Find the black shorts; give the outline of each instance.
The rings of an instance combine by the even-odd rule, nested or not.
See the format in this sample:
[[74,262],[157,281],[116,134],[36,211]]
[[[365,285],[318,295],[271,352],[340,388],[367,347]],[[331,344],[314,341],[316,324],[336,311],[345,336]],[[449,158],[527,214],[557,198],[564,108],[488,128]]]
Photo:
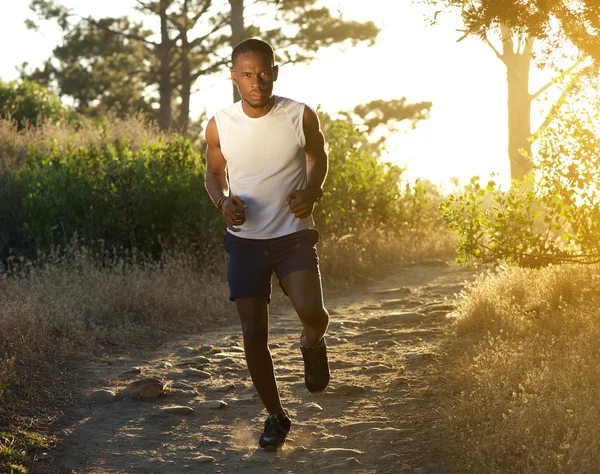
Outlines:
[[244,297],[267,297],[270,302],[271,295],[271,279],[274,271],[279,281],[285,276],[296,271],[307,270],[319,273],[319,261],[316,248],[319,237],[319,231],[313,228],[300,231],[277,238],[260,240],[243,238],[238,237],[227,231],[224,240],[224,247],[228,254],[228,280],[231,300]]

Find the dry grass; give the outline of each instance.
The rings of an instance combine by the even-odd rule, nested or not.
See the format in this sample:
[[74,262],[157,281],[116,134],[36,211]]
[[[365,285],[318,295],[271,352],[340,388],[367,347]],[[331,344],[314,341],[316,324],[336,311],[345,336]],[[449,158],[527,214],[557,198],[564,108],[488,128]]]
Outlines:
[[484,473],[580,473],[597,472],[600,465],[600,450],[597,445],[600,434],[600,323],[597,310],[600,299],[600,267],[565,266],[538,270],[514,269],[480,279],[470,290],[458,311],[457,327],[458,341],[452,349],[448,365],[448,382],[454,394],[445,407],[447,437],[453,444],[450,451],[459,457],[460,472]]
[[456,236],[443,228],[434,230],[430,229],[415,229],[407,230],[401,233],[391,234],[385,230],[371,229],[359,230],[353,233],[337,238],[331,238],[320,243],[319,252],[325,286],[336,288],[359,284],[371,279],[384,277],[384,272],[395,266],[404,263],[411,263],[419,260],[444,257],[452,259],[457,243]]
[[49,121],[34,127],[30,126],[19,131],[14,121],[0,118],[0,165],[12,166],[25,156],[28,148],[33,147],[40,150],[44,150],[56,147],[59,150],[65,150],[71,146],[76,148],[94,145],[110,144],[127,140],[130,148],[134,152],[141,148],[144,143],[152,144],[157,142],[161,139],[168,140],[169,136],[161,132],[156,124],[140,116],[133,116],[125,119],[115,118],[108,118],[100,123],[82,116],[77,124],[68,122],[56,124]]

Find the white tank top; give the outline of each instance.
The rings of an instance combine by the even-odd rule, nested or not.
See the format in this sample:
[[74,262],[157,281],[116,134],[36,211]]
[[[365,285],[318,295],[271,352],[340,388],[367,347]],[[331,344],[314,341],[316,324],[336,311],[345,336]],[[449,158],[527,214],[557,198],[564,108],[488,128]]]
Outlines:
[[239,237],[253,239],[266,239],[280,237],[297,231],[314,227],[312,216],[302,219],[296,218],[289,209],[285,199],[291,191],[305,188],[307,179],[306,158],[304,147],[306,142],[303,127],[304,104],[282,97],[275,96],[273,108],[264,116],[257,118],[249,118],[243,110],[241,101],[235,103],[229,107],[216,113],[215,117],[222,153],[227,161],[227,165],[231,196],[238,195],[248,206],[245,212],[246,220],[235,235]]

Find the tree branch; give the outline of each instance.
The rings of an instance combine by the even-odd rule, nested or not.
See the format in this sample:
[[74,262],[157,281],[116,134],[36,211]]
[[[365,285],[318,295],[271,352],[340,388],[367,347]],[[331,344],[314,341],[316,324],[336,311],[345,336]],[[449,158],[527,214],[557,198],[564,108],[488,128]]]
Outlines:
[[86,21],[96,27],[104,31],[127,38],[133,40],[138,41],[142,43],[151,51],[153,50],[149,46],[155,47],[159,47],[159,44],[149,40],[140,36],[114,30],[108,27],[102,25],[95,20],[90,18],[86,18],[80,17],[81,19]]
[[487,45],[492,49],[495,54],[502,62],[506,64],[506,61],[504,57],[493,44],[489,39],[489,38],[486,34],[484,39]]
[[566,77],[580,65],[584,62],[585,58],[581,58],[573,64],[566,70],[556,77],[551,80],[537,91],[531,95],[531,100],[535,100],[537,98],[552,86]]
[[189,43],[190,50],[194,49],[194,48],[200,44],[207,38],[229,23],[229,18],[225,17],[218,23],[217,23],[213,29],[204,35],[196,38]]

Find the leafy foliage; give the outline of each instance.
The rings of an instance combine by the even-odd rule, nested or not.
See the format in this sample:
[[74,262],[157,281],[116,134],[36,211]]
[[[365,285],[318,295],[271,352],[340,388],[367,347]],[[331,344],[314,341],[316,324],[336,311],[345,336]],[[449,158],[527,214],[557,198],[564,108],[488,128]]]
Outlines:
[[[144,254],[159,256],[165,247],[198,245],[219,246],[225,226],[204,189],[204,163],[202,154],[194,150],[189,140],[176,135],[152,144],[143,144],[134,149],[126,138],[110,142],[97,139],[97,135],[90,133],[87,144],[70,136],[30,145],[17,162],[0,170],[0,258],[6,258],[12,252],[32,256],[53,246],[65,246],[76,236],[98,249],[109,248],[122,252],[134,249]],[[409,185],[403,181],[403,168],[379,160],[379,149],[369,142],[368,135],[348,120],[333,120],[324,115],[323,122],[329,149],[330,167],[324,198],[316,207],[315,218],[324,236],[342,236],[357,233],[358,229],[378,228],[390,234],[420,226],[424,227],[439,219],[436,208],[440,198],[435,188],[424,181]]]
[[600,29],[600,4],[595,0],[579,0],[575,1],[561,0],[481,0],[465,2],[464,0],[445,0],[437,3],[461,7],[463,19],[468,30],[476,33],[485,38],[486,31],[503,25],[518,29],[533,36],[552,40],[557,37],[556,22],[561,26],[562,33],[577,46],[580,50],[596,59],[600,59],[600,47],[597,40]]
[[68,109],[64,107],[59,98],[45,87],[33,81],[26,79],[22,81],[13,81],[8,83],[0,81],[0,118],[15,120],[20,130],[28,125],[36,126],[38,122],[53,121],[58,121],[68,116]]
[[[561,120],[555,120],[541,136],[536,158],[534,175],[522,182],[514,182],[510,191],[502,191],[494,181],[490,181],[484,189],[477,178],[473,178],[463,194],[451,196],[441,207],[444,218],[451,229],[460,234],[459,259],[461,263],[506,261],[524,266],[535,266],[572,261],[587,263],[600,261],[600,191],[597,186],[600,181],[600,136],[600,118],[597,114],[598,101],[593,95],[581,101],[573,100],[562,107]],[[587,100],[590,105],[584,106]]]

